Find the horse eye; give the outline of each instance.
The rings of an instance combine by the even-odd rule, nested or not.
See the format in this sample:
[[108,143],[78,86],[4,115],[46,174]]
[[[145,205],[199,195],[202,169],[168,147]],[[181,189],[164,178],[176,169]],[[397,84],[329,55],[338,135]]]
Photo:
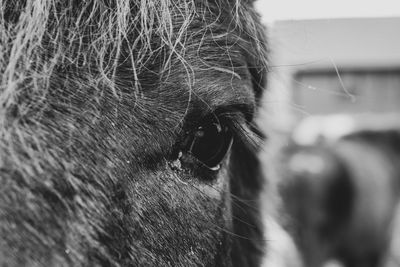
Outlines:
[[185,148],[186,152],[193,156],[211,170],[217,170],[220,168],[220,164],[229,150],[232,144],[233,140],[233,136],[228,126],[218,123],[211,123],[199,127],[189,135],[189,142],[187,142],[187,146]]

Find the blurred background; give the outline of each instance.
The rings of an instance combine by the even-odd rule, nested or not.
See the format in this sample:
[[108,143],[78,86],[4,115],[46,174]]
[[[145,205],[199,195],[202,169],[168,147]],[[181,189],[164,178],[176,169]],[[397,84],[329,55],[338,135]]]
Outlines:
[[271,53],[271,65],[269,79],[269,92],[265,100],[265,115],[270,125],[283,129],[289,128],[307,115],[338,113],[360,113],[369,112],[376,113],[400,111],[400,8],[398,0],[363,1],[359,0],[337,0],[333,1],[305,0],[300,1],[290,0],[258,0],[256,6],[268,28]]
[[[262,266],[299,267],[298,254],[290,238],[271,217],[280,217],[280,211],[275,211],[275,206],[279,206],[279,199],[276,195],[276,189],[274,185],[280,182],[280,177],[274,172],[275,158],[280,148],[288,144],[285,137],[300,120],[312,115],[326,115],[336,113],[348,113],[352,114],[369,113],[378,114],[400,112],[400,0],[382,0],[378,1],[364,0],[277,0],[257,0],[256,6],[268,28],[270,55],[270,64],[268,89],[264,102],[260,125],[269,137],[268,148],[264,150],[262,157],[269,184],[263,205],[266,212],[265,219],[268,231],[265,238],[270,241],[269,255]],[[396,238],[391,246],[392,254],[397,256],[400,249],[400,242]],[[394,223],[394,232],[400,232],[400,223]],[[331,129],[341,129],[344,125],[332,125]],[[396,212],[398,220],[400,222],[400,212]],[[399,266],[399,260],[396,264],[387,266]]]

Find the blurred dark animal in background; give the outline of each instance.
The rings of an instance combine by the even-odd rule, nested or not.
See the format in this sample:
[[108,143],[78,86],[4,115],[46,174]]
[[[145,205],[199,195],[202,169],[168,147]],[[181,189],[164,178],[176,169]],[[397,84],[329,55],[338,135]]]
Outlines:
[[280,223],[293,239],[303,259],[303,266],[313,267],[328,266],[360,267],[399,266],[400,262],[399,238],[400,222],[399,198],[400,194],[400,127],[399,114],[369,115],[342,115],[307,118],[293,133],[289,145],[285,146],[281,155],[277,160],[280,180],[277,187],[282,199],[280,210]]
[[2,0],[0,4],[0,243],[0,266],[257,266],[264,248],[259,211],[258,197],[262,184],[256,153],[261,139],[253,121],[265,81],[266,53],[264,31],[250,1],[228,0],[189,1],[123,0],[118,1],[38,0]]

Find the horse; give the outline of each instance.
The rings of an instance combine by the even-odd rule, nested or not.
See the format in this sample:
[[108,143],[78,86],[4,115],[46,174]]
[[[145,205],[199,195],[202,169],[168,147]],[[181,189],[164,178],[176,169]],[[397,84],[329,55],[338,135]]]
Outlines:
[[257,154],[264,138],[255,123],[265,85],[268,66],[268,48],[264,28],[251,0],[96,0],[1,0],[0,8],[0,266],[258,266],[265,248],[259,198],[264,182]]

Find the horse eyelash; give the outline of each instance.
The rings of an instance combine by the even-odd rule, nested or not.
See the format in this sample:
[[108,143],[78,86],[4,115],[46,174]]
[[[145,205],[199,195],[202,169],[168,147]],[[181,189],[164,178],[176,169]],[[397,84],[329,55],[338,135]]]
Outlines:
[[234,139],[234,143],[238,143],[240,144],[252,152],[257,153],[259,149],[263,144],[264,140],[264,136],[259,128],[255,123],[246,121],[240,113],[236,112],[231,113],[225,113],[221,115],[219,120],[225,121],[232,132]]

